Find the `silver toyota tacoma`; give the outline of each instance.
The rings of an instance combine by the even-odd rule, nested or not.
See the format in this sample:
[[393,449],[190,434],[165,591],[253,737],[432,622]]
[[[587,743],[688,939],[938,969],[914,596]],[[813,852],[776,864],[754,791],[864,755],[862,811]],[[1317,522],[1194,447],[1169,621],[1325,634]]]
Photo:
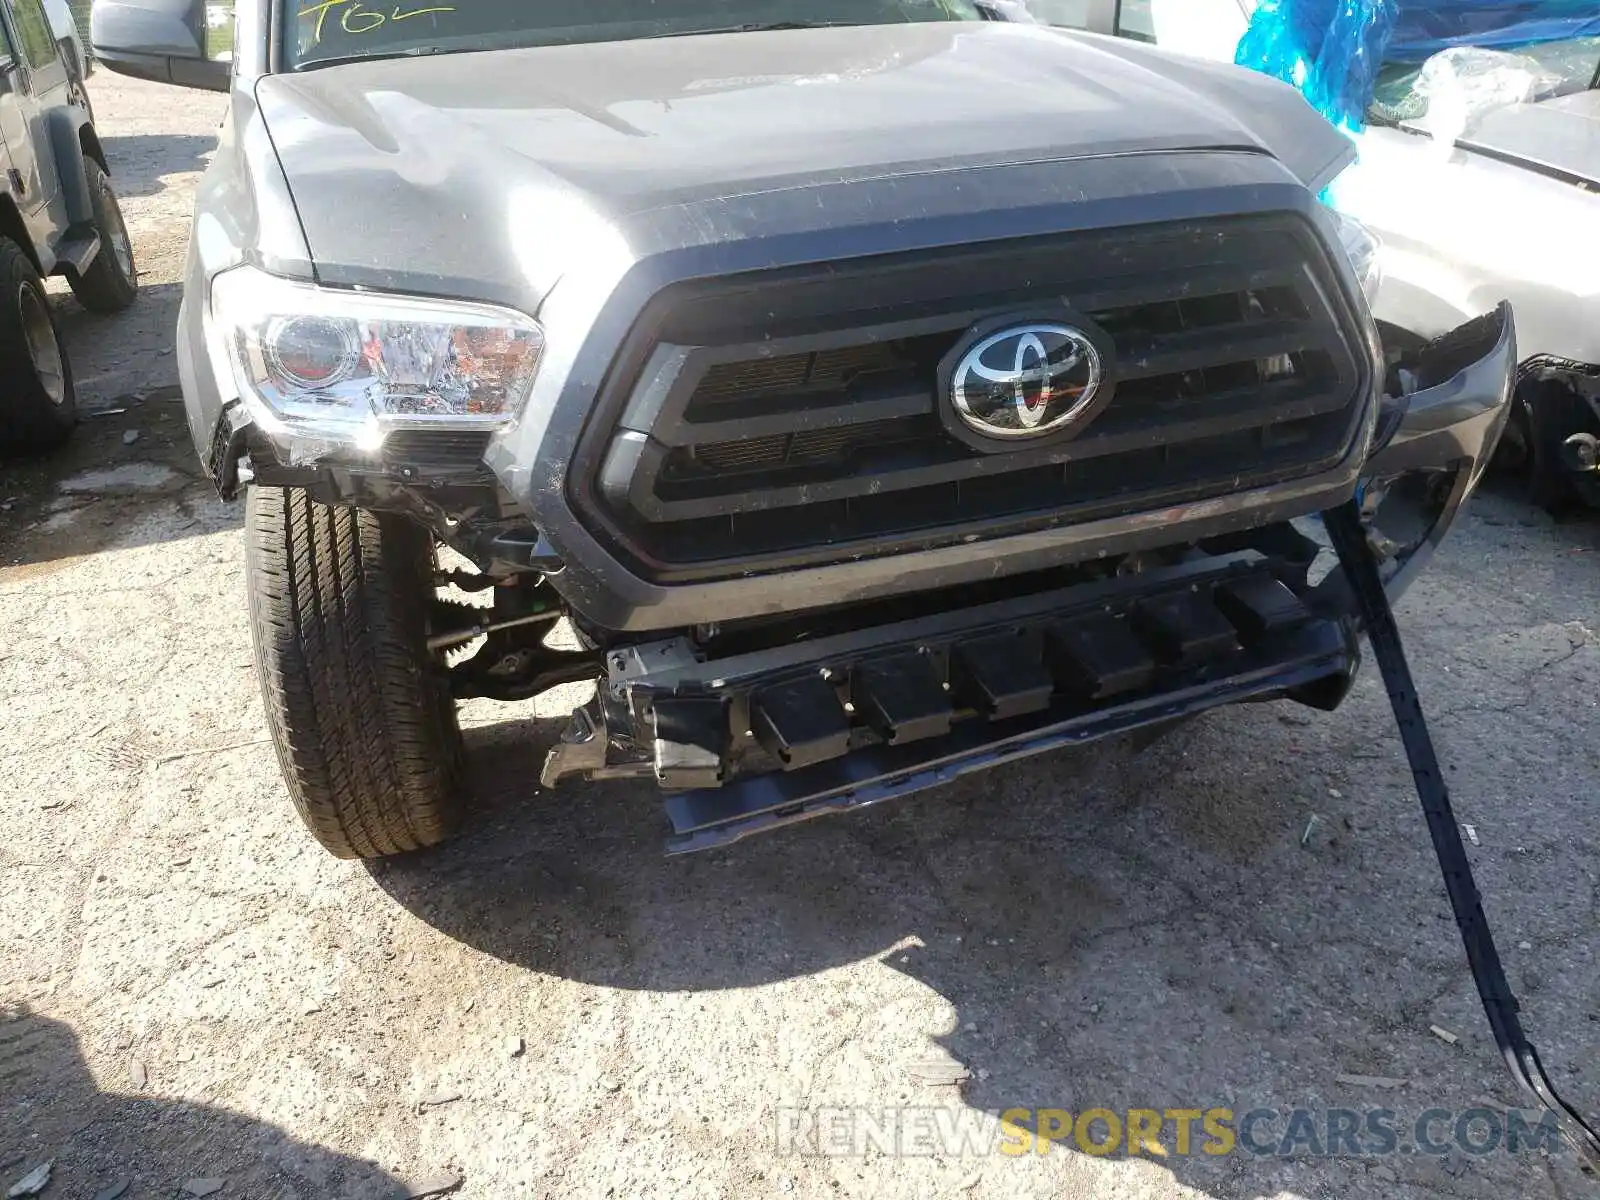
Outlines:
[[1285,85],[1136,43],[1019,23],[1013,6],[955,0],[238,1],[232,25],[193,0],[98,0],[91,39],[108,69],[229,93],[219,149],[199,188],[176,345],[189,422],[201,458],[225,498],[246,490],[249,607],[266,710],[290,794],[318,841],[338,856],[382,856],[440,842],[465,806],[456,699],[520,700],[574,680],[596,685],[549,756],[543,783],[641,777],[660,784],[673,850],[714,846],[778,825],[883,800],[1000,762],[1242,701],[1284,698],[1332,710],[1358,669],[1360,623],[1347,574],[1329,568],[1322,512],[1357,511],[1391,597],[1405,587],[1473,491],[1505,420],[1516,355],[1510,310],[1503,306],[1432,342],[1385,348],[1368,311],[1373,241],[1317,198],[1352,158],[1349,144]]

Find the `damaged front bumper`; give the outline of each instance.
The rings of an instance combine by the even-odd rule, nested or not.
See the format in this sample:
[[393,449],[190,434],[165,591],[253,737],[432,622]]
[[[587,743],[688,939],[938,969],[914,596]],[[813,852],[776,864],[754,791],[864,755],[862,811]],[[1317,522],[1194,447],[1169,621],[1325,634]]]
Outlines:
[[665,789],[673,852],[706,848],[824,813],[870,805],[988,766],[1243,700],[1294,695],[1328,708],[1342,699],[1360,657],[1351,621],[1318,617],[1274,574],[1266,557],[1248,550],[1095,583],[720,659],[701,659],[685,639],[613,653],[610,678],[550,756],[544,773],[547,786],[574,772],[597,777],[651,773]]
[[1431,557],[1487,469],[1511,410],[1517,371],[1515,329],[1511,306],[1502,303],[1496,310],[1470,322],[1430,344],[1405,373],[1414,386],[1387,400],[1357,495],[1392,600],[1397,599]]
[[[665,789],[673,852],[703,849],[822,814],[867,806],[1012,759],[1188,716],[1228,703],[1286,697],[1329,710],[1343,699],[1359,663],[1359,625],[1348,583],[1337,569],[1317,579],[1317,517],[1309,521],[1173,550],[1159,562],[1060,587],[1019,581],[1015,594],[903,619],[860,622],[828,635],[798,624],[731,647],[681,638],[612,649],[595,699],[579,711],[545,765],[546,787],[568,778],[652,777]],[[1388,399],[1355,497],[1391,597],[1403,591],[1443,537],[1481,477],[1507,416],[1517,358],[1511,312],[1504,306],[1431,345],[1405,375],[1413,384]]]

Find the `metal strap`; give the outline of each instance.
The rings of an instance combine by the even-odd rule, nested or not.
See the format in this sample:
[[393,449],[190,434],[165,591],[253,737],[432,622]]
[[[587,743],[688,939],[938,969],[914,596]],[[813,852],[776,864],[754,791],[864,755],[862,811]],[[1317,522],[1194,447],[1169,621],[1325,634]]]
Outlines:
[[1600,1166],[1600,1133],[1556,1093],[1533,1046],[1527,1039],[1517,1016],[1519,1005],[1508,983],[1485,915],[1435,751],[1374,555],[1369,546],[1353,501],[1323,514],[1326,527],[1351,587],[1391,703],[1469,963],[1495,1041],[1515,1081],[1561,1122],[1564,1133],[1591,1166]]

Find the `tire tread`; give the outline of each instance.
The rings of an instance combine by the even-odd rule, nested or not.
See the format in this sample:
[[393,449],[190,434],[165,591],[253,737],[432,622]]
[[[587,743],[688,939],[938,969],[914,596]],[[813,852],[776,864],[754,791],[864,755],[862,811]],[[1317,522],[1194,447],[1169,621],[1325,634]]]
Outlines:
[[105,232],[106,223],[115,201],[107,174],[98,162],[86,156],[84,160],[85,175],[96,227],[101,233],[101,248],[89,268],[81,274],[70,274],[69,281],[74,295],[85,308],[100,314],[113,314],[127,309],[138,295],[137,267],[132,278],[124,275],[115,259],[115,253]]
[[[0,451],[36,454],[54,449],[66,441],[78,421],[70,360],[62,346],[62,359],[66,393],[63,404],[54,404],[37,381],[23,331],[22,320],[16,298],[20,285],[30,284],[44,300],[55,324],[54,311],[37,270],[23,248],[10,238],[0,237],[0,381]],[[57,344],[62,345],[58,329]]]
[[462,753],[454,706],[441,670],[428,661],[424,648],[432,550],[430,534],[401,517],[315,503],[303,489],[252,487],[247,502],[247,554],[252,632],[268,722],[288,789],[304,822],[322,845],[338,857],[382,857],[431,846],[447,838],[457,824]]

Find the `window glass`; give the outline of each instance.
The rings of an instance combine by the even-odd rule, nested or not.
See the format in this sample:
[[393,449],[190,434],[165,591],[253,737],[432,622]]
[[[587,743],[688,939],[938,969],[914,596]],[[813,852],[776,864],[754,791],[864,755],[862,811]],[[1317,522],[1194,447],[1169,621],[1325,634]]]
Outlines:
[[[1582,38],[1520,47],[1500,61],[1513,83],[1520,84],[1531,76],[1535,81],[1530,95],[1535,101],[1600,88],[1600,38]],[[1419,86],[1423,64],[1390,61],[1380,69],[1374,99],[1368,111],[1368,119],[1382,124],[1424,120],[1429,113],[1429,97]],[[1487,107],[1509,106],[1522,101],[1526,93],[1516,88],[1497,98],[1494,90],[1486,88]],[[1471,87],[1471,78],[1462,81],[1461,88]]]
[[1094,0],[1027,0],[1026,8],[1035,19],[1044,24],[1074,28],[1088,28],[1091,10],[1095,5]]
[[1129,39],[1153,43],[1157,40],[1152,13],[1152,0],[1121,0],[1118,21],[1117,33]]
[[43,68],[57,59],[55,38],[39,0],[14,0],[13,11],[17,35],[27,64],[33,68]]
[[235,0],[213,0],[205,5],[205,54],[208,59],[231,62],[234,57]]
[[938,21],[978,21],[986,16],[974,0],[469,0],[284,0],[286,56],[291,67],[311,66],[321,60],[608,41],[642,37],[684,36],[733,30],[814,25],[858,25]]

